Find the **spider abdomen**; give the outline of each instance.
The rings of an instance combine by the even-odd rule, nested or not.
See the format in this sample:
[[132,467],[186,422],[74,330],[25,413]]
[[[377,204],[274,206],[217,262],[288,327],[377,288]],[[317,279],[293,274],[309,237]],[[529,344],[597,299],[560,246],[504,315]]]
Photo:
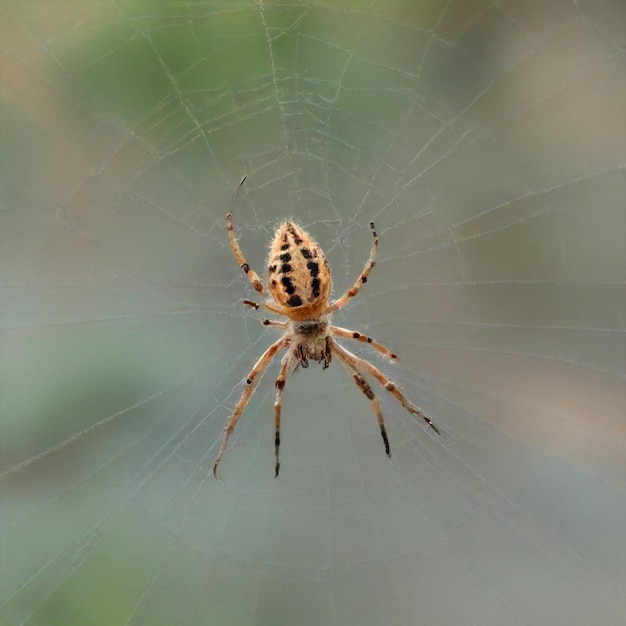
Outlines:
[[331,287],[331,277],[327,260],[319,244],[300,227],[292,222],[284,222],[277,230],[271,248],[268,261],[269,289],[273,298],[284,310],[285,315],[296,321],[314,319],[320,316],[326,307]]

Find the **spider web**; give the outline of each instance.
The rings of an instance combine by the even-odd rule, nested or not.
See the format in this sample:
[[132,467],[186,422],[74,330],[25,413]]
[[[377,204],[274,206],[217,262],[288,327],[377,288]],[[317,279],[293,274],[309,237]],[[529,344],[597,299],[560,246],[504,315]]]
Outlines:
[[[1,339],[0,624],[495,624],[623,624],[626,614],[624,377],[625,373],[625,71],[626,13],[620,0],[324,1],[142,2],[138,0],[31,2],[2,4],[0,282]],[[240,305],[253,292],[230,256],[223,215],[233,206],[242,249],[260,274],[274,227],[287,215],[302,224],[328,252],[336,293],[353,283],[368,256],[372,219],[381,236],[379,262],[358,297],[334,317],[336,323],[370,334],[399,354],[399,366],[343,341],[389,374],[443,431],[439,439],[379,390],[393,454],[387,459],[369,403],[338,364],[291,375],[284,393],[281,476],[273,479],[273,367],[269,368],[240,422],[221,466],[222,484],[210,472],[224,424],[239,396],[246,373],[277,332],[258,323],[263,316]],[[249,177],[235,200],[234,189],[244,173]]]

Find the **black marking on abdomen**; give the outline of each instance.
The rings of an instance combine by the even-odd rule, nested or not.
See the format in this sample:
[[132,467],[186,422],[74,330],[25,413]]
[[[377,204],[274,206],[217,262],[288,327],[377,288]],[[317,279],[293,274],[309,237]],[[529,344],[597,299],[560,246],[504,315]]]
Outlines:
[[296,244],[297,245],[303,242],[303,239],[299,237],[300,236],[296,233],[294,228],[292,224],[289,224],[288,229],[288,230],[293,237],[295,245]]
[[318,276],[319,272],[319,266],[317,262],[313,261],[309,261],[307,264],[307,268],[309,269],[311,277],[315,278],[316,277]]
[[276,271],[277,267],[274,263],[273,265],[270,265],[268,269],[269,273],[272,273]]
[[302,300],[300,296],[298,295],[291,295],[289,299],[287,300],[286,305],[289,307],[298,307],[302,305]]
[[285,263],[291,261],[291,257],[290,253],[282,253],[279,258],[281,262]]
[[280,271],[281,273],[286,274],[290,273],[292,270],[293,269],[291,265],[287,263],[285,263],[281,266]]
[[[284,251],[284,250],[288,250],[291,247],[289,243],[286,243],[282,245],[280,249]],[[286,241],[286,237],[282,238]]]
[[292,282],[291,283],[291,278],[288,276],[284,276],[281,278],[281,282],[286,292],[286,293],[290,295],[295,293],[296,289]]
[[302,255],[305,259],[311,259],[312,257],[312,255],[309,249],[304,247],[300,249],[300,251]]
[[312,295],[314,299],[320,296],[320,279],[318,278],[313,278],[311,282]]

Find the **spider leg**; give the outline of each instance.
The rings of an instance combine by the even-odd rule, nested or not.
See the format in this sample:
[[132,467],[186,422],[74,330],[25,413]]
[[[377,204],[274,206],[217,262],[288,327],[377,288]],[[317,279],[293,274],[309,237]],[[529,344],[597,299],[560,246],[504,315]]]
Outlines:
[[[381,434],[385,447],[386,454],[390,457],[390,448],[383,417],[379,401],[377,397],[357,367],[339,350],[337,350],[337,355],[352,376],[356,384],[370,401],[378,422]],[[336,349],[337,345],[335,342],[332,349]]]
[[398,357],[383,345],[369,337],[359,332],[335,326],[331,326],[331,329],[334,334],[340,337],[353,339],[370,344],[377,351],[394,362],[397,362]]
[[266,309],[275,314],[285,316],[282,310],[276,306],[269,303],[264,302],[260,303],[254,301],[248,300],[244,300],[243,304],[251,307],[257,310],[261,307]]
[[341,360],[349,363],[356,368],[362,368],[370,374],[388,391],[398,400],[407,411],[424,420],[439,436],[441,433],[431,419],[424,413],[422,409],[411,403],[389,378],[384,375],[377,367],[365,360],[356,356],[335,342],[333,348]]
[[[247,262],[241,250],[235,234],[232,219],[232,212],[229,212],[226,217],[230,246],[238,264],[247,276],[250,283],[255,290],[260,293],[264,293],[264,288],[263,284],[256,273],[251,268]],[[242,186],[245,180],[245,176],[237,190]]]
[[274,326],[280,328],[286,329],[288,327],[288,323],[283,321],[266,319],[262,319],[264,320],[261,320],[261,324],[265,326]]
[[282,395],[286,382],[287,373],[292,362],[291,359],[291,353],[288,353],[283,360],[279,373],[275,383],[276,390],[276,394],[274,406],[275,426],[275,477],[277,477],[280,469],[279,451],[280,445],[280,427],[281,421]]
[[343,295],[332,303],[324,312],[327,314],[331,313],[341,308],[353,297],[360,291],[362,284],[366,283],[371,270],[375,265],[375,260],[378,248],[378,235],[373,222],[371,222],[370,227],[373,233],[374,239],[368,261],[366,264],[364,269],[352,287],[346,291]]
[[217,469],[227,446],[229,437],[235,428],[236,424],[246,407],[253,393],[257,381],[278,351],[286,345],[285,338],[282,337],[268,348],[257,361],[246,379],[246,386],[243,391],[239,401],[236,406],[234,412],[224,430],[222,441],[218,455],[213,466],[213,474],[217,479]]

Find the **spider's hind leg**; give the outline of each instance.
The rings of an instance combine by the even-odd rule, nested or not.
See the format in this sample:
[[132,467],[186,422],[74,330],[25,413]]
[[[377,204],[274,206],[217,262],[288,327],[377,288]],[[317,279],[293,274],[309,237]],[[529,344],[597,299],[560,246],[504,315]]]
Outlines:
[[390,456],[390,447],[383,416],[379,401],[377,397],[357,367],[338,350],[337,354],[340,359],[353,378],[355,382],[370,402],[377,419],[387,456]]
[[367,382],[360,373],[355,371],[352,375],[356,383],[370,401],[378,422],[382,438],[384,443],[387,456],[390,456],[390,447],[382,413],[378,399]]
[[279,450],[280,446],[280,429],[281,421],[282,399],[282,395],[286,382],[287,373],[288,373],[291,362],[291,355],[289,352],[283,360],[279,373],[275,383],[276,390],[276,394],[274,406],[275,424],[275,436],[274,440],[275,448],[275,477],[277,477],[279,472],[280,466]]
[[286,345],[286,339],[282,337],[269,347],[257,361],[246,379],[246,385],[237,404],[233,413],[224,430],[223,436],[218,455],[213,466],[213,474],[217,479],[217,469],[227,447],[229,438],[248,403],[254,391],[255,385],[257,381],[278,351]]
[[426,415],[422,409],[410,402],[391,380],[384,375],[378,368],[366,360],[356,356],[335,342],[333,348],[339,358],[351,368],[356,369],[363,369],[372,376],[388,391],[393,395],[408,412],[420,418],[439,435],[442,435],[431,419]]

